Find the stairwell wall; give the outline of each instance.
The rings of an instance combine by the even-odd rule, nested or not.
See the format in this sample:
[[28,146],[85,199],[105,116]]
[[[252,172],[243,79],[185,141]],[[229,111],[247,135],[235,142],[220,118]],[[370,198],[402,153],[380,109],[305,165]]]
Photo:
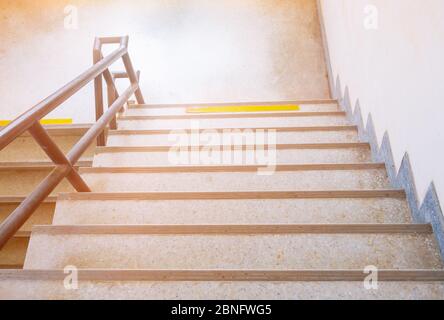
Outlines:
[[360,128],[360,137],[371,142],[375,160],[386,162],[390,178],[394,186],[406,189],[413,216],[416,222],[432,222],[444,257],[444,219],[439,199],[444,199],[444,145],[443,128],[444,110],[442,106],[444,99],[444,83],[442,76],[444,69],[444,15],[444,2],[437,0],[420,1],[412,0],[318,0],[324,32],[331,86],[337,90],[333,95],[338,98],[350,117]]
[[[413,0],[319,0],[331,66],[331,79],[335,80],[339,75],[342,85],[340,89],[343,93],[347,86],[351,107],[357,101],[363,116],[363,123],[367,123],[367,117],[371,113],[376,142],[380,145],[387,130],[390,137],[393,155],[394,173],[400,169],[407,150],[415,176],[412,181],[416,182],[418,206],[430,199],[430,190],[435,189],[439,198],[444,200],[444,139],[443,130],[444,108],[444,82],[441,77],[444,72],[444,43],[442,39],[444,35],[444,2],[440,0],[417,1]],[[429,185],[433,179],[435,185]]]

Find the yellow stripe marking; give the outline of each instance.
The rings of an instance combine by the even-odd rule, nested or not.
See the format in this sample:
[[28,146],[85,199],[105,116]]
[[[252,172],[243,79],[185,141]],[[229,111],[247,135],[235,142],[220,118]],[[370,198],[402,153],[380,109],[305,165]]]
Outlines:
[[[40,123],[44,125],[55,125],[72,124],[72,119],[67,119],[69,118],[63,119],[63,118],[61,119],[44,119],[40,120]],[[13,121],[9,120],[0,120],[0,126],[6,126],[8,125]]]
[[297,105],[278,105],[256,106],[223,106],[201,107],[190,107],[186,109],[186,113],[219,113],[240,112],[266,112],[289,111],[299,111],[300,107]]

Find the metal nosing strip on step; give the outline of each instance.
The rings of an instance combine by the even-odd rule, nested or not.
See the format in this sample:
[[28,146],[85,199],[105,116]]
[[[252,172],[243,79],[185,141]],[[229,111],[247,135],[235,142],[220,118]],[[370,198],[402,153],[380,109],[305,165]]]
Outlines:
[[[267,166],[257,165],[250,166],[252,165],[237,166],[233,165],[225,166],[162,166],[158,167],[154,166],[144,167],[83,167],[79,169],[79,172],[84,174],[91,173],[187,173],[232,172],[255,172],[260,169],[267,169]],[[278,172],[287,171],[332,171],[361,170],[376,170],[385,169],[385,163],[345,163],[343,164],[311,164],[277,165],[272,170]]]
[[225,119],[248,118],[279,118],[286,117],[284,118],[295,117],[310,117],[333,116],[338,116],[345,117],[346,113],[343,111],[312,112],[311,112],[296,112],[266,113],[250,113],[228,114],[214,114],[192,115],[175,115],[153,116],[120,116],[118,119],[119,121],[124,120],[168,120],[207,119]]
[[[85,270],[79,269],[77,278],[81,281],[362,281],[369,275],[360,270],[125,270],[91,269]],[[444,281],[444,270],[378,270],[378,281]],[[15,280],[58,281],[66,278],[66,273],[62,270],[0,270],[0,280]]]
[[[328,131],[326,132],[335,131],[357,131],[358,127],[355,125],[347,125],[343,126],[307,126],[301,127],[269,127],[247,128],[213,128],[209,130],[213,132],[221,133],[225,130],[235,131],[238,130],[262,130],[266,131],[273,130],[279,132],[299,132]],[[110,130],[108,134],[111,135],[146,135],[165,134],[169,134],[173,131],[179,131],[186,134],[199,132],[200,134],[210,129],[199,129],[200,130],[187,129],[178,129],[172,128],[170,129],[159,129],[155,130],[139,129],[132,129]]]
[[239,235],[246,234],[250,235],[271,234],[431,234],[433,231],[430,224],[293,224],[286,224],[284,225],[59,225],[37,226],[33,227],[33,233],[47,234],[51,235],[84,234],[105,235],[112,234],[151,235],[180,234],[184,235],[191,234],[224,235]]
[[[370,150],[370,143],[307,143],[305,144],[288,144],[264,145],[264,149],[266,150],[270,148],[274,150],[286,150],[309,149],[323,150],[324,149],[361,149],[365,148]],[[172,146],[105,146],[96,148],[96,154],[105,153],[130,152],[136,153],[139,152],[167,152],[171,151]],[[180,147],[182,151],[188,150],[195,151],[207,150],[209,148],[216,148],[223,151],[240,150],[254,150],[258,146],[252,145],[204,145],[194,146],[186,145]]]
[[13,236],[16,238],[29,238],[31,234],[31,231],[19,231]]
[[329,191],[262,191],[240,192],[151,192],[139,193],[135,192],[121,193],[60,193],[57,200],[228,200],[232,199],[237,200],[260,199],[329,199],[372,198],[393,198],[406,199],[406,191],[393,189],[394,190],[351,190]]
[[31,231],[19,231],[15,233],[11,239],[29,239],[31,235]]

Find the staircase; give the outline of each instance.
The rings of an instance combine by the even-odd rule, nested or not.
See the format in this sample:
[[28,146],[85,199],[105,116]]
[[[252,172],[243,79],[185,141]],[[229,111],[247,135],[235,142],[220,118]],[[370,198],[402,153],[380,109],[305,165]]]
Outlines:
[[[139,84],[140,73],[134,69],[128,51],[128,37],[96,38],[93,51],[94,65],[63,87],[30,109],[0,131],[0,299],[444,299],[444,275],[443,262],[431,224],[413,224],[405,192],[391,187],[384,164],[373,162],[369,144],[359,140],[358,131],[335,100],[244,103],[244,107],[266,106],[275,110],[263,112],[204,112],[205,107],[220,108],[231,104],[191,105],[146,105]],[[85,128],[44,128],[39,121],[90,82],[94,82],[96,122]],[[115,84],[120,77],[130,80],[127,89],[120,93]],[[121,58],[125,68],[124,72],[111,72],[110,67]],[[104,57],[102,50],[103,45],[117,45],[116,49]],[[104,108],[103,79],[106,83],[108,109]],[[138,104],[128,101],[134,95]]]
[[[391,188],[384,164],[372,162],[370,146],[359,141],[356,127],[351,125],[336,101],[308,101],[299,103],[301,110],[292,112],[226,113],[187,114],[188,105],[152,105],[132,104],[117,118],[117,129],[108,131],[106,146],[96,147],[92,166],[78,169],[93,193],[58,192],[54,216],[31,222],[39,225],[33,227],[23,270],[4,270],[0,272],[0,298],[79,299],[425,299],[444,299],[444,275],[443,264],[431,225],[413,224],[404,191]],[[202,133],[222,134],[227,127],[240,136],[247,130],[273,130],[276,135],[276,165],[272,173],[258,174],[264,163],[208,163],[171,164],[170,150],[178,144],[170,139],[173,129],[186,140],[190,127]],[[364,270],[371,266],[377,267],[378,289],[366,288]],[[78,271],[78,289],[66,287],[67,268]],[[245,158],[254,151],[246,145],[236,149]],[[198,142],[190,151],[199,154],[204,148]],[[221,152],[231,152],[234,147]]]

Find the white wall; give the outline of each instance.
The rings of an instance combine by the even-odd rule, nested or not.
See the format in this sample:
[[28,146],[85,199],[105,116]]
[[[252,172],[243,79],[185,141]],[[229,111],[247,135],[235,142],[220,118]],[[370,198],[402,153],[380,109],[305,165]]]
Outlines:
[[[130,35],[129,50],[136,68],[142,70],[141,81],[142,88],[148,103],[166,103],[277,100],[321,98],[329,98],[327,75],[324,59],[315,0],[152,0],[0,0],[0,119],[11,119],[18,115],[90,66],[94,36]],[[51,117],[73,117],[75,122],[90,122],[94,116],[92,90],[91,85]],[[64,29],[65,8],[68,3],[78,8],[79,27],[76,31]]]
[[[352,102],[359,98],[365,117],[371,111],[380,142],[384,131],[388,130],[391,139],[395,160],[398,167],[405,151],[409,152],[421,202],[430,182],[434,180],[442,202],[444,198],[444,46],[444,0],[321,0],[333,72],[335,77],[339,74],[343,86],[349,86]],[[378,10],[379,26],[376,30],[366,28],[365,23],[370,17],[372,9],[366,13],[366,5],[373,5]]]

